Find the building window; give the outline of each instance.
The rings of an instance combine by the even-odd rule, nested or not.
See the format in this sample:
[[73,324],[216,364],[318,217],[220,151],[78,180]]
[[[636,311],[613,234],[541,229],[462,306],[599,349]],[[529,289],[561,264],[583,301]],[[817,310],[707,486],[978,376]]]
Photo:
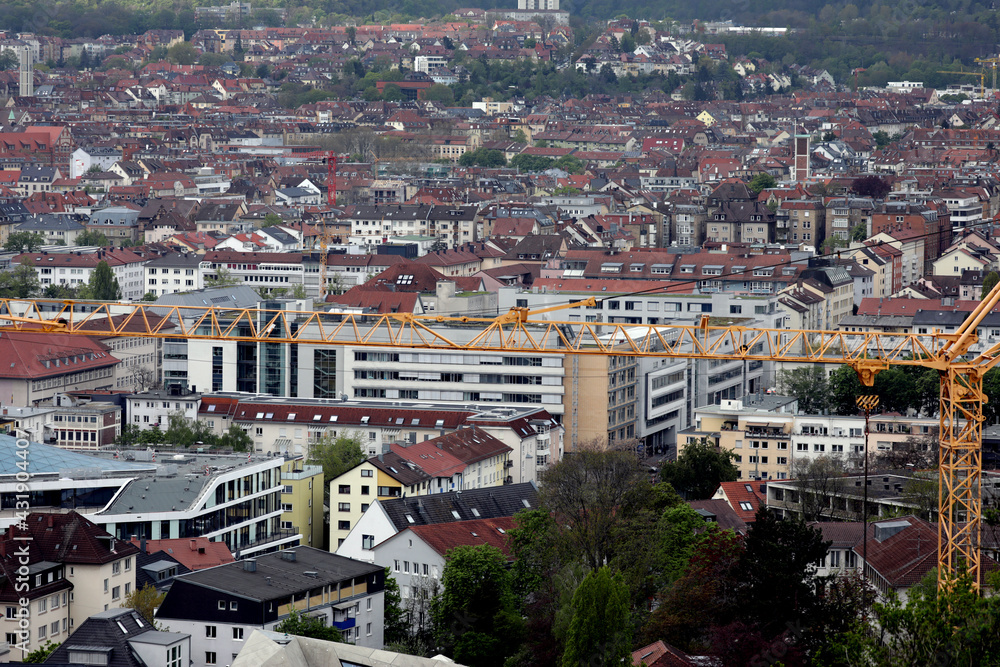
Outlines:
[[244,635],[244,628],[240,627],[235,627],[232,629],[233,635],[233,640],[238,641],[243,641]]
[[344,531],[349,530],[350,530],[350,522],[348,521],[338,521],[338,530]]
[[219,600],[218,603],[218,610],[225,610],[226,608],[226,602],[223,600]]
[[361,470],[361,477],[373,477],[373,471],[369,469],[370,470],[366,470],[365,469]]
[[343,512],[349,512],[350,510],[350,503],[338,503],[338,511]]
[[206,638],[217,638],[217,626],[210,625],[205,627],[206,633]]
[[120,591],[121,587],[119,586],[115,586],[112,590],[112,600],[116,600],[120,598]]
[[366,550],[371,550],[374,546],[374,535],[362,535],[362,548]]
[[338,493],[341,494],[349,494],[351,493],[350,489],[350,485],[339,485],[338,488]]
[[216,653],[212,651],[206,651],[205,656],[205,663],[208,665],[213,665],[217,664],[217,660]]
[[175,646],[168,649],[167,654],[167,667],[182,667],[182,655],[181,646]]
[[237,611],[238,607],[238,602],[236,601],[231,601],[229,607],[231,612],[232,611]]

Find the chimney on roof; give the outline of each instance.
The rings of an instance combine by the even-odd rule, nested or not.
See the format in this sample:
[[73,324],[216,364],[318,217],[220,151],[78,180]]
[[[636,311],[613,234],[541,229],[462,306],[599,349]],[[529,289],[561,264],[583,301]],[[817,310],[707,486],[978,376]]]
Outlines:
[[47,527],[49,528],[53,528],[54,524],[54,519],[52,514],[47,515]]

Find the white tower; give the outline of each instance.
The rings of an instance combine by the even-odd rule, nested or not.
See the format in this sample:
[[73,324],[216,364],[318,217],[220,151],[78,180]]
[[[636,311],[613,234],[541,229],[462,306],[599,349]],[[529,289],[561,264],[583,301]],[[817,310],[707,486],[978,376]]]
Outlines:
[[33,82],[33,74],[34,56],[31,45],[26,44],[17,47],[19,64],[19,97],[34,97]]

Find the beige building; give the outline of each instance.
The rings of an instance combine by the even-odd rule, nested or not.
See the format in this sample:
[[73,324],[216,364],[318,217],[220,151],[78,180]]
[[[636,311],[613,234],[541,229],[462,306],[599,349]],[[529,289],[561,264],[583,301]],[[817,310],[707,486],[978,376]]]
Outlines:
[[323,470],[321,466],[305,464],[303,457],[297,457],[285,461],[281,468],[281,482],[283,486],[281,497],[282,512],[280,529],[296,532],[302,535],[300,544],[322,549],[326,547],[324,524],[324,481]]
[[564,426],[566,430],[566,451],[573,451],[576,447],[592,441],[610,445],[635,438],[637,434],[638,392],[638,365],[636,357],[600,355],[565,355],[564,360]]

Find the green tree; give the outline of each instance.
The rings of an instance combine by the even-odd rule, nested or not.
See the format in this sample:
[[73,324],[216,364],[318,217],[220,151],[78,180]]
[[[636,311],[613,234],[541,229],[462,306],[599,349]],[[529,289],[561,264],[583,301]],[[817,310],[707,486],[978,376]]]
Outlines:
[[388,567],[385,570],[384,597],[384,642],[387,647],[395,645],[405,645],[410,637],[410,626],[402,606],[402,600],[398,584],[392,576]]
[[384,86],[381,97],[385,101],[394,101],[398,102],[404,100],[404,95],[400,86],[395,83],[388,83]]
[[876,148],[881,149],[887,147],[891,142],[892,144],[892,139],[888,133],[882,130],[878,130],[871,135],[876,142]]
[[[922,581],[910,589],[904,605],[894,594],[886,601],[873,604],[871,621],[855,620],[851,627],[843,632],[829,635],[814,664],[821,666],[872,665],[900,666],[907,665],[995,665],[1000,654],[1000,600],[994,595],[981,595],[973,586],[970,577],[962,576],[950,587],[939,590],[936,584],[937,570],[931,570]],[[993,591],[1000,582],[994,573],[990,578],[989,586]]]
[[459,159],[459,164],[463,166],[470,166],[475,165],[487,167],[501,167],[505,166],[507,162],[503,152],[499,150],[479,148],[475,149],[477,150],[464,153]]
[[[10,234],[4,246],[7,251],[18,253],[26,252],[28,253],[33,252],[43,245],[46,239],[43,234],[24,231],[18,231]],[[5,51],[2,53],[9,53],[9,51]]]
[[207,443],[212,444],[214,440],[214,435],[209,427],[205,423],[198,420],[190,420],[181,412],[176,412],[168,415],[168,428],[163,434],[163,442],[187,448],[200,443]]
[[238,277],[234,276],[226,269],[221,267],[217,270],[215,278],[206,278],[205,283],[205,288],[215,288],[240,285],[242,282]]
[[851,240],[857,242],[861,242],[868,238],[867,225],[863,222],[855,226],[851,230]]
[[59,646],[59,644],[51,641],[48,641],[36,649],[28,653],[22,660],[23,663],[34,664],[40,664],[45,663],[47,659]]
[[280,225],[284,223],[283,219],[278,215],[274,213],[268,213],[263,219],[260,223],[259,228],[265,228],[273,226]]
[[184,41],[176,44],[170,47],[167,51],[167,56],[170,61],[176,64],[183,65],[193,65],[197,60],[199,55],[192,43]]
[[554,161],[550,157],[532,155],[523,153],[519,153],[510,160],[510,166],[515,167],[524,172],[538,172],[543,171],[552,167]]
[[613,556],[615,542],[620,530],[621,517],[627,516],[645,504],[648,487],[640,484],[647,476],[633,450],[602,450],[597,443],[589,443],[543,472],[541,492],[543,506],[553,513],[560,525],[567,527],[563,533],[584,563],[593,570],[602,566]]
[[135,587],[127,594],[121,607],[134,609],[155,629],[159,629],[154,616],[154,612],[162,603],[167,593],[158,591],[153,585],[146,583],[140,588]]
[[867,175],[856,178],[852,182],[850,188],[856,195],[863,197],[869,197],[875,199],[883,199],[888,195],[891,190],[890,184],[878,176],[872,175]]
[[620,573],[612,575],[608,567],[602,567],[596,571],[591,571],[577,589],[572,599],[572,618],[561,663],[562,667],[574,667],[593,664],[608,665],[618,664],[630,656],[632,641],[632,626],[629,609],[629,592]]
[[117,301],[122,299],[122,293],[119,284],[110,267],[106,261],[102,260],[98,264],[90,276],[88,283],[88,298],[101,301]]
[[980,299],[985,300],[987,296],[1000,281],[1000,275],[995,271],[990,271],[985,277],[984,276]]
[[700,442],[687,445],[675,461],[665,463],[661,468],[660,475],[662,480],[670,484],[680,494],[687,499],[692,500],[708,499],[712,496],[721,482],[738,480],[739,472],[733,463],[735,456],[731,451],[721,450],[704,439]]
[[322,466],[324,473],[324,485],[328,492],[329,484],[332,480],[366,460],[366,454],[362,444],[361,434],[356,432],[352,433],[342,432],[337,436],[327,433],[309,447],[309,464]]
[[10,49],[6,49],[0,52],[0,71],[12,70],[19,68],[19,61],[18,56],[14,50]]
[[106,247],[110,245],[108,238],[102,232],[87,229],[80,233],[76,239],[76,245],[81,246],[89,246]]
[[236,452],[253,451],[253,440],[244,430],[233,423],[229,428],[221,437],[213,438],[215,442],[215,446],[222,448],[226,448],[231,449]]
[[127,447],[137,443],[141,437],[141,431],[140,427],[134,424],[126,424],[122,426],[120,434],[116,437],[115,442],[116,447]]
[[779,520],[774,512],[762,506],[758,511],[748,536],[736,572],[737,587],[734,601],[738,619],[756,625],[765,638],[777,637],[787,630],[787,623],[808,620],[804,625],[815,625],[822,600],[815,574],[818,563],[826,554],[831,542],[823,542],[821,531],[796,520]]
[[47,299],[73,299],[77,298],[77,290],[69,285],[46,285],[42,295]]
[[437,641],[456,662],[483,667],[501,667],[508,656],[516,652],[522,633],[522,620],[517,608],[517,600],[513,593],[506,557],[500,550],[488,545],[455,547],[446,554],[448,561],[442,574],[443,591],[432,601],[431,612]]
[[298,611],[293,609],[288,616],[274,628],[276,632],[339,643],[343,641],[343,636],[338,628],[326,625],[321,619],[302,615]]
[[445,106],[452,106],[455,100],[454,91],[447,85],[435,83],[423,92],[423,99],[426,101],[434,101],[439,102]]
[[155,302],[158,298],[156,294],[152,292],[146,292],[141,299],[141,301],[146,302]]
[[748,186],[749,189],[756,194],[759,194],[761,191],[775,187],[776,181],[773,176],[766,172],[759,172],[751,180]]
[[0,273],[0,296],[7,298],[32,298],[40,292],[40,283],[32,259],[25,257],[13,270]]
[[820,414],[829,409],[829,388],[825,370],[822,366],[812,365],[789,370],[779,370],[777,377],[779,391],[783,394],[797,398],[799,412],[805,414]]

